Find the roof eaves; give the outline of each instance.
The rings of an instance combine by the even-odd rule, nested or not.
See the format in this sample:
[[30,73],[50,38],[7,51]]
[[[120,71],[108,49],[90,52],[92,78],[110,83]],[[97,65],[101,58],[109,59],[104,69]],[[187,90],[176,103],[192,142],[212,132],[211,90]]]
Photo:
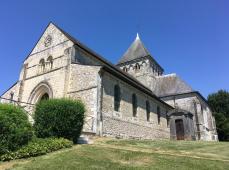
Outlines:
[[202,100],[206,102],[208,105],[208,101],[204,98],[206,97],[202,97],[204,96],[198,91],[189,91],[191,92],[179,93],[170,94],[162,96],[157,96],[160,98],[164,98],[174,96],[179,96],[189,94],[196,94],[200,96]]
[[0,98],[2,96],[13,87],[19,82],[17,81],[12,85],[0,95]]
[[85,45],[83,44],[79,41],[63,30],[56,25],[55,26],[63,32],[67,38],[68,38],[75,44],[82,48],[90,54],[92,55],[104,63],[110,66],[112,69],[109,68],[105,66],[103,66],[104,69],[108,71],[116,71],[116,73],[120,74],[121,75],[136,85],[136,87],[140,88],[142,89],[153,97],[157,100],[158,100],[164,104],[171,108],[173,108],[173,107],[169,105],[165,102],[159,98],[149,89],[133,77],[128,74],[124,72],[120,69],[108,61],[103,57],[92,50]]
[[[172,109],[174,109],[173,107],[162,100],[158,97],[149,89],[143,85],[134,78],[132,78],[128,75],[127,74],[127,73],[121,71],[121,69],[118,73],[116,69],[114,72],[114,70],[108,67],[104,66],[103,65],[102,69],[116,76],[117,76],[123,80],[126,81],[132,85],[136,88],[140,89],[145,93],[157,100],[164,104],[168,107]],[[129,79],[130,78],[132,79]]]

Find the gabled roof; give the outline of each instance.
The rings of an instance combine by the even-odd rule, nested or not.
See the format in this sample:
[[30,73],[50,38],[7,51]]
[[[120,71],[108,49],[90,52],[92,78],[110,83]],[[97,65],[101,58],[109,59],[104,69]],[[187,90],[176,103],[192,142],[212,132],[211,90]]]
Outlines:
[[119,64],[129,61],[133,60],[147,56],[151,55],[150,54],[140,39],[138,33],[136,37],[136,38],[129,48],[128,49],[124,54],[122,58],[119,60],[118,64]]
[[171,94],[162,96],[158,96],[162,99],[173,96],[181,96],[189,94],[194,94],[198,95],[209,107],[207,99],[198,91],[189,91],[191,92],[177,93]]
[[169,75],[158,76],[156,79],[156,84],[155,88],[153,92],[158,96],[164,96],[172,94],[178,94],[183,93],[192,92],[193,90],[189,85],[178,76],[175,74],[167,74]]
[[170,108],[174,108],[168,104],[155,95],[150,89],[145,86],[135,78],[129,74],[123,71],[118,67],[114,65],[103,57],[98,54],[89,48],[85,45],[81,43],[81,42],[70,35],[62,29],[56,25],[52,23],[56,27],[70,40],[76,45],[84,50],[96,58],[100,61],[106,65],[102,67],[104,68],[103,69],[121,78],[129,83],[130,83],[135,87],[141,90],[145,93],[159,101],[165,105]]

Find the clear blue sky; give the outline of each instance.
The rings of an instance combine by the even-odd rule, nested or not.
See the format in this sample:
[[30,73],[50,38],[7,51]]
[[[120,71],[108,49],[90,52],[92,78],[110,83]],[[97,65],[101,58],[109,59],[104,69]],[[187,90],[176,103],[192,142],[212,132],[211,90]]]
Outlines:
[[0,1],[0,94],[12,85],[18,79],[23,60],[29,53],[48,23],[52,21],[95,51],[115,64],[135,38],[137,32],[139,32],[141,38],[145,45],[154,57],[165,70],[165,73],[176,73],[196,90],[198,90],[205,96],[220,89],[224,89],[229,90],[229,0],[160,0],[117,0],[113,1],[109,0],[90,0],[74,1],[67,0],[57,1],[42,0],[36,1],[27,0],[16,1],[10,0]]

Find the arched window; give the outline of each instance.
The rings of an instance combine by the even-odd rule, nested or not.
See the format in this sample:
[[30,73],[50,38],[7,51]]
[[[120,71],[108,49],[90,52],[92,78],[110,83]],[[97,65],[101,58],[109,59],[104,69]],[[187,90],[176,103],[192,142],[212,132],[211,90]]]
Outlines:
[[49,69],[52,69],[53,67],[53,57],[51,56],[50,55],[47,59],[47,61]]
[[45,70],[45,60],[43,59],[41,59],[39,63],[40,71],[40,72],[44,72]]
[[148,100],[146,102],[146,113],[147,121],[150,121],[150,104]]
[[135,71],[136,71],[140,70],[140,66],[139,63],[136,63],[135,66]]
[[132,105],[133,113],[133,117],[136,117],[137,113],[137,99],[136,94],[133,94],[132,97]]
[[114,88],[114,109],[115,111],[119,111],[120,107],[121,96],[120,93],[120,89],[119,85],[115,85]]
[[157,112],[158,124],[160,124],[160,116],[161,118],[160,108],[161,107],[157,106]]
[[126,72],[129,70],[125,67],[123,67],[123,71]]

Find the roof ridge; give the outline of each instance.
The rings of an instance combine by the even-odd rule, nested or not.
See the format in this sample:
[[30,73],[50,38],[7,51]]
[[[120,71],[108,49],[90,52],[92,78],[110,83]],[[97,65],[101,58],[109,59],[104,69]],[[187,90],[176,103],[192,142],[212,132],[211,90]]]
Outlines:
[[[112,69],[115,73],[115,71],[122,75],[124,77],[129,81],[130,80],[135,83],[138,84],[136,85],[152,95],[155,98],[164,104],[170,107],[172,107],[165,102],[156,96],[152,90],[147,87],[139,81],[134,77],[127,73],[126,73],[120,69],[120,68],[113,64],[103,57],[95,52],[85,45],[83,44],[79,41],[66,32],[62,29],[56,25],[55,25],[61,32],[75,44],[77,45],[101,61],[106,64],[104,67],[105,68]],[[109,66],[106,66],[107,65]]]

